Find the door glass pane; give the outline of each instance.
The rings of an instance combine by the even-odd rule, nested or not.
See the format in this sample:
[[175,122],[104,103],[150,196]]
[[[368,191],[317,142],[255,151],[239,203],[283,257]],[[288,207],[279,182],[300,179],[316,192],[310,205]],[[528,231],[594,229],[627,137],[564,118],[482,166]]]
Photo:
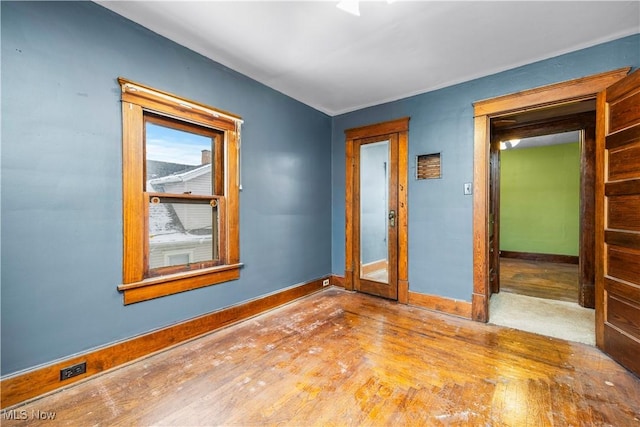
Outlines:
[[201,135],[160,125],[150,122],[146,122],[145,129],[146,177],[146,191],[157,193],[212,195],[212,178],[217,171],[212,171],[212,137]]
[[153,203],[149,204],[149,269],[203,262],[218,260],[218,216],[217,207],[213,207],[208,203]]
[[389,212],[388,208],[389,170],[389,141],[381,141],[360,146],[360,278],[388,284],[388,230]]

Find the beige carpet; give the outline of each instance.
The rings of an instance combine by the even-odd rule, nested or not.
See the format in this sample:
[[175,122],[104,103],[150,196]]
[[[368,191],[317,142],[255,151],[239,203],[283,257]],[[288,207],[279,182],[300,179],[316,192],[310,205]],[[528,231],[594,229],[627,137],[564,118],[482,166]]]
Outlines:
[[567,340],[579,342],[590,345],[595,345],[595,310],[584,308],[575,303],[538,298],[504,292],[492,295],[490,302],[490,316],[489,323]]

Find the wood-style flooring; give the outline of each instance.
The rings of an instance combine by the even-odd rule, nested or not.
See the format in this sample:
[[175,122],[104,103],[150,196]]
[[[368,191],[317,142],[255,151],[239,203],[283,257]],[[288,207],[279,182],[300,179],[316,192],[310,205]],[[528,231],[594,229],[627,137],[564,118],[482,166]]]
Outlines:
[[55,412],[55,421],[3,420],[2,426],[27,425],[181,426],[210,425],[241,426],[283,425],[299,426],[422,425],[543,426],[640,425],[640,380],[593,347],[449,316],[335,288],[329,288],[294,303],[179,346],[14,409],[29,414]]
[[500,291],[541,298],[572,302],[578,302],[578,286],[579,274],[578,265],[561,263],[556,263],[508,258],[500,258]]

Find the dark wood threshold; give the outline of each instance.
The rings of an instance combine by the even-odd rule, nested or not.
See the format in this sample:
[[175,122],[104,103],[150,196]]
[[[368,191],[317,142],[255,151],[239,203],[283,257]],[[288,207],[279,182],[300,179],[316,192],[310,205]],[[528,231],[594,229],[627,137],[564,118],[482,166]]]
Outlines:
[[[195,318],[94,350],[25,372],[21,372],[4,378],[0,381],[1,395],[0,408],[6,408],[70,385],[138,359],[150,356],[190,340],[265,312],[316,292],[323,290],[323,280],[330,278],[325,277],[301,284],[233,306],[206,314]],[[60,370],[83,362],[86,362],[86,373],[66,380],[60,380]]]
[[554,254],[530,253],[526,252],[506,251],[500,251],[500,256],[504,258],[520,259],[525,260],[558,263],[572,264],[579,265],[579,257],[575,256]]

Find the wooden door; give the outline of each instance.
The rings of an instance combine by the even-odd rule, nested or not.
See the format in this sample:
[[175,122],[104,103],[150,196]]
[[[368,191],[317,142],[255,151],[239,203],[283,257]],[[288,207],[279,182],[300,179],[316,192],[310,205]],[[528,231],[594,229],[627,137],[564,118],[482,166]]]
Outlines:
[[354,286],[355,290],[395,300],[398,296],[397,264],[398,240],[398,135],[394,134],[365,138],[355,140],[354,209],[354,254],[355,262]]
[[640,376],[640,72],[637,71],[614,84],[598,95],[597,150],[597,176],[596,199],[596,261],[596,335],[597,345],[619,363]]
[[[392,299],[407,305],[409,293],[408,272],[408,142],[409,116],[389,121],[345,130],[345,152],[346,156],[345,185],[345,268],[344,288],[348,290],[357,290]],[[362,259],[361,239],[363,235],[361,224],[362,195],[360,174],[362,147],[387,140],[388,146],[387,171],[389,182],[384,188],[386,200],[384,216],[375,216],[388,227],[384,233],[386,237],[387,257],[386,280],[377,280],[385,276],[368,274],[376,271],[376,262],[383,259]]]
[[490,291],[492,294],[500,292],[500,192],[500,144],[499,140],[492,138],[490,148],[490,167],[489,171],[490,175],[489,204],[489,276]]

